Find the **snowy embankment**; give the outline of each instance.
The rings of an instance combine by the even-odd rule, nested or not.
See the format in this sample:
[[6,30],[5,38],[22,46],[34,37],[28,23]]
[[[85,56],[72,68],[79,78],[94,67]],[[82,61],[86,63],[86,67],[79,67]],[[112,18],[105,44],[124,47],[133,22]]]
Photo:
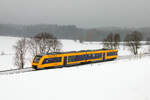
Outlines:
[[150,57],[144,57],[146,58],[137,59],[113,61],[105,63],[101,63],[79,66],[80,67],[64,68],[48,70],[44,70],[35,72],[30,72],[19,74],[8,75],[4,76],[0,76],[1,83],[0,88],[1,99],[6,100],[61,100],[115,100],[149,100],[150,96],[150,78],[149,80],[150,74],[150,69],[149,65],[150,65],[149,59]]
[[[149,100],[150,98],[150,78],[149,80],[150,74],[150,67],[149,56],[145,56],[140,58],[132,59],[117,60],[108,62],[99,63],[84,65],[76,67],[64,68],[46,70],[30,72],[17,74],[7,75],[1,75],[0,78],[1,81],[0,86],[0,95],[1,93],[0,99],[5,100]],[[5,38],[4,40],[0,39],[1,43],[3,42],[3,49],[7,55],[0,56],[0,65],[6,66],[10,65],[13,67],[12,61],[13,55],[9,55],[14,52],[12,52],[12,44],[19,38]],[[98,49],[102,46],[98,43],[87,43],[81,44],[77,42],[70,40],[61,40],[64,46],[62,51],[69,51],[83,49]],[[130,55],[130,52],[122,47],[119,51],[119,55]],[[142,48],[140,52],[143,53],[147,49]],[[5,41],[9,41],[6,45]],[[7,53],[7,48],[9,48]]]

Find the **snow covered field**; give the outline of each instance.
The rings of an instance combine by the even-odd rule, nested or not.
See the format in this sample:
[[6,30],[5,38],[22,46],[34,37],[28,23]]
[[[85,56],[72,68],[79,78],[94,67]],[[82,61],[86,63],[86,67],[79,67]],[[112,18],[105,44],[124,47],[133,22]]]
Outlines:
[[[65,68],[45,70],[33,72],[21,73],[22,74],[2,75],[0,77],[0,99],[3,100],[150,100],[150,67],[149,56],[145,56],[145,57],[133,59],[115,60],[115,61],[99,63],[79,66],[77,67]],[[6,69],[13,68],[13,53],[12,45],[19,39],[12,37],[0,37],[0,52],[3,51],[7,55],[0,55],[0,69]],[[63,46],[63,51],[68,51],[84,49],[98,49],[103,47],[98,43],[87,43],[81,44],[77,42],[70,40],[62,40]],[[130,52],[122,47],[119,51],[119,55],[130,55]],[[142,53],[146,52],[146,48],[145,46],[139,51]]]
[[[8,37],[0,36],[0,70],[9,69],[15,68],[14,67],[14,51],[13,46],[19,38],[13,37]],[[4,55],[1,54],[4,53]]]

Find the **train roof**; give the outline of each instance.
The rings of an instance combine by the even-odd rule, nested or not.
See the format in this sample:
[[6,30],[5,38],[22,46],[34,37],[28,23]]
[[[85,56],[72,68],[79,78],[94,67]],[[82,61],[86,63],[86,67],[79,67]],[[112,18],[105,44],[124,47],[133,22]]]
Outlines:
[[58,52],[46,53],[46,55],[51,55],[60,54],[73,53],[84,52],[97,51],[110,50],[116,50],[114,49],[97,49],[95,50],[85,50],[75,51],[63,52]]

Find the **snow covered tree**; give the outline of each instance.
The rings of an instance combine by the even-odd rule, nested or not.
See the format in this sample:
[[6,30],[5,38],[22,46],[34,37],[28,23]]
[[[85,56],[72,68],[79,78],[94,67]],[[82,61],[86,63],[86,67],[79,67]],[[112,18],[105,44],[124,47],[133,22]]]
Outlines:
[[146,41],[146,45],[148,46],[148,53],[150,53],[150,37],[148,37]]
[[146,45],[150,45],[150,38],[149,36],[146,40]]
[[23,69],[25,64],[25,55],[27,50],[26,39],[24,38],[22,39],[17,41],[16,45],[14,45],[15,53],[15,58],[14,61],[15,59],[15,64],[19,69]]
[[44,32],[40,33],[29,39],[28,44],[29,49],[33,56],[37,55],[38,54],[45,54],[49,52],[56,52],[61,50],[61,46],[62,46],[61,42],[55,37],[51,34],[49,33]]
[[113,49],[113,33],[111,33],[104,39],[103,43],[103,47],[106,48]]
[[142,34],[139,32],[135,31],[130,34],[127,34],[124,40],[125,41],[125,45],[128,46],[130,51],[135,55],[139,54],[138,53],[138,49],[139,49],[141,44],[140,43],[141,39],[142,41]]
[[114,36],[114,47],[115,49],[119,48],[120,36],[117,32]]
[[104,48],[115,49],[119,48],[120,36],[117,32],[116,34],[111,33],[109,34],[108,35],[105,39],[104,38],[103,45]]

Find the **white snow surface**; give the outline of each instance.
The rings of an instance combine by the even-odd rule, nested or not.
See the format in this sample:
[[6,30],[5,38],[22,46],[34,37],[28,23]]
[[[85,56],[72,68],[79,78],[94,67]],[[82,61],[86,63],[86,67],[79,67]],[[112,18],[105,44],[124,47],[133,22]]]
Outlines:
[[[74,67],[54,69],[44,70],[17,74],[7,75],[0,75],[0,95],[1,93],[0,99],[3,100],[150,100],[150,65],[149,56],[145,56],[140,58],[130,59],[117,60],[106,62],[91,64]],[[4,51],[7,55],[0,55],[0,65],[5,67],[11,65],[11,68],[13,68],[13,63],[12,65],[13,59],[13,51],[12,46],[19,38],[4,37],[0,37],[0,44],[1,46],[0,51]],[[97,49],[103,47],[99,43],[95,42],[91,43],[87,43],[81,44],[77,42],[70,40],[61,40],[64,46],[62,51],[68,51],[86,49]],[[122,47],[119,51],[119,55],[130,55],[130,52]],[[146,51],[146,47],[142,47],[144,48],[139,51],[142,53]]]

